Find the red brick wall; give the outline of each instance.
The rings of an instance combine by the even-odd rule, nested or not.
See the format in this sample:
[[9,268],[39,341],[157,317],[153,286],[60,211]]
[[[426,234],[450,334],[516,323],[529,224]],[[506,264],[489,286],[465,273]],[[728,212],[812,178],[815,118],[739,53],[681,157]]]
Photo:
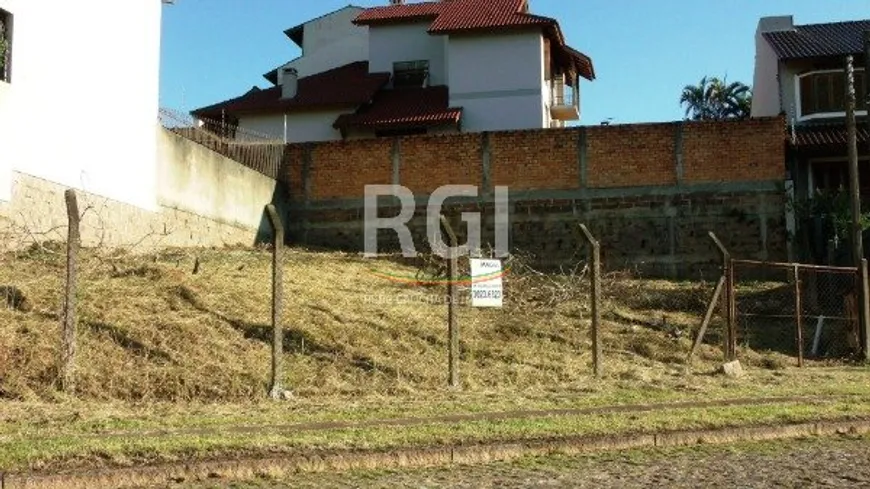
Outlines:
[[588,186],[592,188],[600,188],[663,185],[672,185],[676,183],[676,159],[675,155],[676,127],[671,124],[640,124],[636,125],[606,126],[591,127],[587,129]]
[[[608,188],[673,185],[677,183],[677,128],[682,127],[683,184],[724,182],[771,181],[783,180],[785,175],[785,125],[781,118],[748,121],[665,123],[586,127],[586,174],[588,188]],[[552,130],[504,131],[489,134],[491,185],[506,185],[515,190],[547,189],[575,189],[580,187],[579,128]],[[400,146],[400,183],[416,193],[427,193],[442,185],[451,184],[483,185],[483,134],[460,134],[443,136],[416,136],[402,138]],[[311,199],[362,198],[365,184],[388,184],[392,182],[394,138],[312,144]],[[290,164],[284,174],[291,179],[291,192],[301,192],[303,145],[290,145],[286,153]]]
[[538,189],[569,189],[578,187],[579,177],[577,147],[578,135],[576,130],[536,130],[534,131],[516,131],[492,133],[490,137],[491,145],[491,178],[494,186],[508,186],[513,189],[521,190]]
[[743,181],[767,181],[784,179],[785,141],[785,124],[780,118],[737,122],[707,122],[689,123],[684,126],[683,144],[685,177],[687,183]]
[[442,185],[455,184],[467,184],[481,186],[483,173],[481,165],[481,138],[479,134],[462,134],[447,136],[415,136],[402,139],[401,143],[400,184],[408,188],[415,194],[429,194]]
[[360,198],[364,196],[364,186],[370,184],[392,184],[392,162],[391,155],[393,140],[382,138],[343,142],[334,142],[318,144],[312,147],[311,162],[311,198],[315,200],[339,198]]

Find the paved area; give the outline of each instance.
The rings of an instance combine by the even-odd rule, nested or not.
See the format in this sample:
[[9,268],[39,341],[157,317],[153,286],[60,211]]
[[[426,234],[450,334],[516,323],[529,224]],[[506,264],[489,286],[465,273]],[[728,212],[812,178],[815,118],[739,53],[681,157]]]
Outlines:
[[670,488],[802,488],[815,487],[870,488],[870,438],[840,438],[788,441],[772,443],[709,447],[664,451],[643,451],[575,458],[559,457],[523,460],[517,463],[409,471],[303,475],[284,481],[261,481],[256,483],[194,486],[201,488],[275,489],[284,487],[305,488],[391,488],[398,487],[421,488],[569,488],[622,489],[655,487]]

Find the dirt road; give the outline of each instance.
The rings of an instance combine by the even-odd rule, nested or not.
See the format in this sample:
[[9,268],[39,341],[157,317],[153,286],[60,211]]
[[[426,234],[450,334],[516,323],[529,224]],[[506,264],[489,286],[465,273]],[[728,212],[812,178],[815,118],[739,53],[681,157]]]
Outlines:
[[709,488],[836,487],[851,488],[870,487],[870,438],[835,438],[661,451],[644,451],[573,458],[563,457],[524,460],[518,463],[395,472],[362,472],[347,474],[301,475],[285,481],[265,481],[243,484],[193,486],[199,488],[275,489],[285,487],[304,488],[379,488],[407,487],[420,488],[573,488],[616,489],[657,487],[676,488]]

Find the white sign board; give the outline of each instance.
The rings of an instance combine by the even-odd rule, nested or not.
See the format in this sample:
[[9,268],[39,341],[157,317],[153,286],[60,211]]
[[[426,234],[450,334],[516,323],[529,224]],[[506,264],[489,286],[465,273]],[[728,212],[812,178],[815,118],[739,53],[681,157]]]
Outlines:
[[502,264],[500,260],[471,259],[470,262],[472,282],[471,295],[472,293],[472,306],[481,308],[488,307],[499,308],[503,307],[503,297]]

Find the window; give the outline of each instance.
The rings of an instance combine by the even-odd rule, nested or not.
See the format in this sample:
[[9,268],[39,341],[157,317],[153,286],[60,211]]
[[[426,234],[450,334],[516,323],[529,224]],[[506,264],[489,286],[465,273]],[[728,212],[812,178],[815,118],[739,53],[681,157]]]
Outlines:
[[11,82],[12,46],[12,40],[13,16],[8,12],[0,9],[0,81]]
[[[846,112],[846,104],[845,73],[841,70],[810,73],[799,76],[800,105],[802,117],[820,114],[833,114]],[[856,109],[862,111],[867,109],[866,93],[867,89],[865,72],[861,70],[855,70]]]
[[427,85],[429,74],[429,62],[424,60],[417,61],[397,62],[393,64],[393,84],[394,88],[411,87],[422,87]]

